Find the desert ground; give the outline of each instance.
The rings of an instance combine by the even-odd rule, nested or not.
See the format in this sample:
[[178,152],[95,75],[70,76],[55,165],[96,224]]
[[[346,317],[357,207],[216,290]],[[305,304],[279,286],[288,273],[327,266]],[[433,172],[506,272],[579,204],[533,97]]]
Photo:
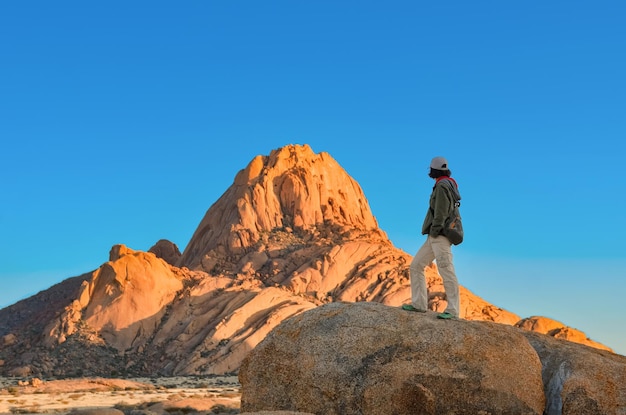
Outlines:
[[115,408],[127,414],[133,413],[156,414],[238,414],[240,406],[240,386],[236,376],[213,376],[201,377],[140,378],[126,379],[92,378],[53,380],[6,378],[0,378],[0,414],[66,414],[83,410],[105,408]]

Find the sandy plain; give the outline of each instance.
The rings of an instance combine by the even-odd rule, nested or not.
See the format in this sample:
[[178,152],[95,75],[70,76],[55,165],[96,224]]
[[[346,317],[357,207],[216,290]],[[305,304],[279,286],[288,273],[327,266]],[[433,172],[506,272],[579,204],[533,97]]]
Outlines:
[[108,408],[115,408],[125,413],[138,412],[160,414],[238,414],[240,406],[240,385],[236,376],[213,376],[201,377],[140,378],[127,379],[89,378],[54,380],[0,378],[0,414],[67,414],[81,410]]

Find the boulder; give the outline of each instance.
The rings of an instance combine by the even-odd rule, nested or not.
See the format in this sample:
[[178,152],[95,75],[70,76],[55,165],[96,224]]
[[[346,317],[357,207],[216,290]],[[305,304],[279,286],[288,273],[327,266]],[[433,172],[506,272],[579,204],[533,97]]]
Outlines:
[[604,350],[612,351],[610,348],[600,343],[588,338],[582,331],[572,328],[558,321],[542,316],[532,316],[521,320],[514,325],[525,330],[546,334],[552,337],[566,340]]
[[32,370],[30,366],[20,366],[13,369],[8,372],[8,375],[14,377],[26,377],[30,375],[32,371]]
[[548,335],[543,335],[532,332],[524,332],[530,343],[536,350],[542,363],[543,380],[547,402],[545,415],[586,415],[603,414],[626,415],[626,357],[588,346],[553,338]]
[[13,332],[1,337],[0,342],[0,347],[9,346],[13,345],[17,342],[17,338]]
[[171,265],[176,266],[179,260],[182,255],[177,245],[168,240],[161,239],[153,246],[147,251],[157,255],[155,256],[164,260]]
[[318,307],[281,322],[244,360],[238,376],[242,385],[241,412],[288,410],[325,414],[467,414],[490,413],[543,414],[545,404],[540,361],[537,354],[519,329],[496,323],[459,320],[438,320],[434,312],[414,313],[377,303],[347,303],[335,302]]

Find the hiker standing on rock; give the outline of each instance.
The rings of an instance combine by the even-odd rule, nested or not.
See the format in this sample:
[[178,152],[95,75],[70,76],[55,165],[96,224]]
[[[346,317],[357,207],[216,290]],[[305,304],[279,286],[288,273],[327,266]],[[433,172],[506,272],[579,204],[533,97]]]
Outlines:
[[462,228],[458,214],[458,209],[460,197],[456,181],[452,179],[447,160],[442,157],[436,157],[431,160],[429,177],[433,178],[435,182],[430,198],[429,207],[422,228],[422,234],[428,237],[413,259],[410,265],[411,303],[402,306],[403,310],[423,312],[428,311],[428,297],[426,280],[424,272],[425,268],[435,260],[444,285],[447,299],[447,307],[443,313],[438,314],[438,318],[451,319],[459,317],[459,288],[452,257],[451,246],[451,238],[456,245],[461,242],[448,233],[450,219],[456,212],[459,222],[460,238],[462,242]]

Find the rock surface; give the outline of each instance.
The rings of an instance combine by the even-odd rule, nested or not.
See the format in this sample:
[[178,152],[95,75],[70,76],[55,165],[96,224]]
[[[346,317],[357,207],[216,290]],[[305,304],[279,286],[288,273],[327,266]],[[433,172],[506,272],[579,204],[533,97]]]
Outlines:
[[514,324],[517,325],[516,326],[529,331],[545,334],[555,338],[567,340],[573,342],[587,345],[598,349],[611,351],[611,349],[600,343],[590,339],[581,331],[568,326],[558,321],[542,316],[530,316],[532,317],[525,318]]
[[182,277],[163,260],[150,253],[132,250],[122,245],[116,245],[111,249],[110,260],[96,271],[89,282],[84,282],[76,300],[45,328],[44,334],[48,345],[65,342],[66,338],[79,330],[79,325],[85,325],[99,334],[107,345],[123,351],[134,345],[143,344],[152,333],[165,313],[165,308],[174,298],[176,293],[183,288]]
[[584,346],[576,343],[555,339],[551,337],[532,332],[524,332],[531,345],[535,348],[541,360],[545,393],[547,398],[546,415],[582,415],[603,414],[626,415],[626,357],[595,348]]
[[148,252],[155,254],[159,258],[165,260],[168,264],[176,266],[182,255],[177,245],[165,239],[160,239],[155,245],[150,248]]
[[269,156],[256,156],[246,168],[238,173],[233,184],[219,200],[208,210],[184,252],[180,264],[193,269],[200,268],[210,272],[207,262],[224,254],[240,254],[260,240],[264,231],[287,228],[299,231],[309,231],[322,224],[332,224],[337,232],[369,231],[369,238],[381,233],[361,188],[328,153],[315,154],[308,145],[300,146],[288,146],[272,151]]
[[463,414],[493,413],[542,414],[545,404],[539,357],[520,331],[512,327],[499,324],[458,320],[446,321],[437,319],[435,313],[413,313],[375,303],[333,303],[316,308],[285,321],[268,335],[245,359],[239,374],[242,390],[242,411],[287,410],[310,412],[318,414],[378,414],[387,413],[440,414],[448,413]]
[[[109,261],[94,271],[69,279],[0,311],[0,375],[39,376],[192,375],[235,373],[247,353],[283,320],[321,305],[338,301],[365,301],[398,306],[410,300],[408,267],[412,256],[396,248],[378,226],[360,186],[328,153],[315,154],[307,145],[278,148],[268,156],[257,156],[236,177],[232,186],[209,208],[182,255],[174,244],[162,239],[147,252],[136,251],[119,244],[112,248]],[[520,317],[482,299],[461,286],[461,317],[471,320],[492,321],[512,326]],[[442,311],[447,304],[442,282],[435,265],[426,270],[430,309]],[[583,335],[573,336],[562,330],[551,334],[573,341],[592,342]]]

